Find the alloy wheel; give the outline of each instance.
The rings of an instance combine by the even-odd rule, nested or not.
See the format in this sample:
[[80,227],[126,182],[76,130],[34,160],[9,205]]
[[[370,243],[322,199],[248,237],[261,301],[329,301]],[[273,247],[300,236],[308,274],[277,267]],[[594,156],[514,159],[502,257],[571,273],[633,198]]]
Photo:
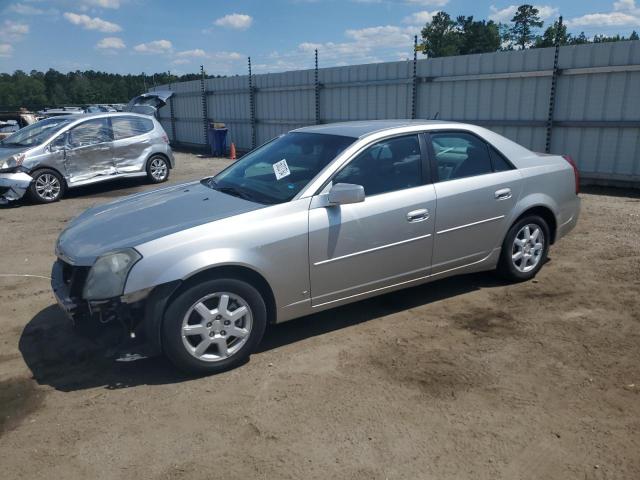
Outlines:
[[158,181],[161,181],[165,179],[167,175],[167,170],[168,168],[166,162],[162,159],[156,158],[151,161],[150,166],[150,172],[153,178]]
[[199,360],[207,362],[217,362],[230,357],[240,350],[249,338],[253,324],[253,317],[249,305],[243,298],[236,294],[227,292],[220,292],[208,295],[196,301],[187,311],[182,322],[181,333],[183,345],[191,355]]
[[61,185],[59,180],[54,174],[44,173],[38,177],[35,182],[35,189],[38,196],[44,200],[49,201],[55,200],[59,196],[61,189]]
[[522,227],[515,236],[512,248],[512,261],[515,268],[519,271],[525,273],[530,271],[536,268],[541,260],[544,249],[544,234],[542,228],[538,225],[531,223]]

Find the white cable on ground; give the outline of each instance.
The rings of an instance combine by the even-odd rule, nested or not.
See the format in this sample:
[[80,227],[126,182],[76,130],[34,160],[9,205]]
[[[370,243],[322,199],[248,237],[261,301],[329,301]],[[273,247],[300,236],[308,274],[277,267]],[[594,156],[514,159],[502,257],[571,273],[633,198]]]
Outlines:
[[20,277],[39,278],[49,280],[51,280],[51,277],[41,275],[23,274],[0,274],[0,277]]

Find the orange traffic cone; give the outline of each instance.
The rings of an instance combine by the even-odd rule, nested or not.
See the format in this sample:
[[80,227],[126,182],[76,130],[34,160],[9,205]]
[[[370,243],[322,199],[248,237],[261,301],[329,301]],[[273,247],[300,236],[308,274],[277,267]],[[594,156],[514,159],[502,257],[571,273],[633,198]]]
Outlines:
[[235,143],[232,142],[230,148],[230,159],[232,160],[236,160],[236,150]]

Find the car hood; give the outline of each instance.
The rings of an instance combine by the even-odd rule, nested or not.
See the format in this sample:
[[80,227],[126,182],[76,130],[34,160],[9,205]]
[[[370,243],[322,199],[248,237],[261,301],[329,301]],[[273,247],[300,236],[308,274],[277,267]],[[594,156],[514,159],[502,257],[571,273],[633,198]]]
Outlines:
[[92,265],[98,256],[119,249],[133,247],[179,231],[264,207],[264,205],[247,201],[212,189],[199,182],[193,182],[126,197],[117,201],[91,208],[72,220],[60,236],[56,248],[56,254],[68,262],[77,265]]
[[27,151],[34,146],[20,147],[6,147],[0,144],[0,163],[15,154]]

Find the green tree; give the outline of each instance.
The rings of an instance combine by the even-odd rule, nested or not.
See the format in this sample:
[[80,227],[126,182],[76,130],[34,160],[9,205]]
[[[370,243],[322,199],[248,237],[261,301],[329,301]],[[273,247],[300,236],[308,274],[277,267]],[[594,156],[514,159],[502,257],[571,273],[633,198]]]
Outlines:
[[571,40],[571,36],[567,32],[566,24],[560,25],[558,20],[546,29],[541,37],[537,37],[535,43],[535,47],[540,48],[556,46],[555,45],[558,39],[560,46],[569,44]]
[[458,16],[456,22],[459,34],[458,42],[459,54],[463,55],[468,54],[494,52],[500,49],[500,34],[498,25],[492,21],[474,21],[472,16],[467,17],[463,16]]
[[432,19],[432,21],[426,24],[421,33],[423,41],[423,53],[431,57],[443,57],[458,54],[460,37],[458,30],[457,32],[456,24],[446,12],[438,12]]
[[509,31],[511,41],[522,49],[525,49],[533,43],[536,37],[535,30],[542,27],[544,23],[539,16],[539,10],[531,5],[526,4],[519,7],[511,21],[513,24]]
[[634,29],[631,34],[629,38],[629,40],[640,40],[640,38],[637,32]]

